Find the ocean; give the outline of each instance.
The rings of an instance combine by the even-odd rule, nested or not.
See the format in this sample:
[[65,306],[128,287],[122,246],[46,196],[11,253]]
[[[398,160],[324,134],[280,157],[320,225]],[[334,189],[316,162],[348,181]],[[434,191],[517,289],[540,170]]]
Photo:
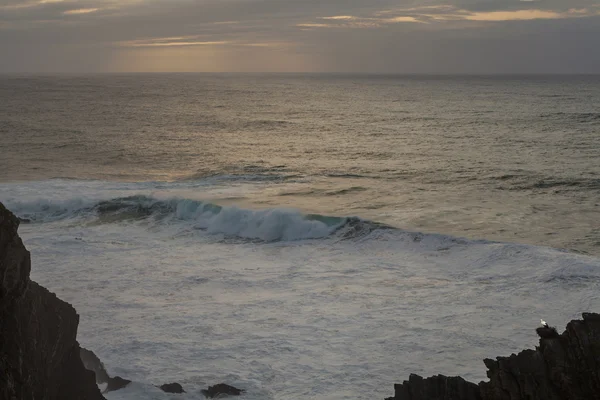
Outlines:
[[32,255],[32,278],[75,306],[80,316],[78,340],[100,357],[109,372],[135,381],[125,389],[107,394],[107,399],[170,399],[153,385],[177,381],[188,391],[181,399],[203,399],[200,390],[221,381],[247,390],[245,399],[379,399],[393,395],[393,386],[413,373],[459,375],[474,381],[485,379],[483,360],[535,347],[540,317],[559,328],[586,311],[600,311],[600,76],[383,76],[319,74],[110,74],[73,76],[0,76],[0,201],[25,221],[19,231]]

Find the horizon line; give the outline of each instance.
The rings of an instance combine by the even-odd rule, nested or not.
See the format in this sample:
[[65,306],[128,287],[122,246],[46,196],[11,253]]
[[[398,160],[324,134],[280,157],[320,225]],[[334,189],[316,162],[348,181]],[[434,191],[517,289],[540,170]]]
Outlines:
[[75,76],[98,75],[191,75],[195,74],[200,75],[341,75],[364,76],[404,76],[408,77],[412,76],[427,77],[475,77],[479,76],[483,77],[506,76],[600,76],[600,72],[494,72],[458,72],[438,73],[416,72],[351,72],[329,71],[310,72],[302,71],[293,72],[273,71],[130,71],[126,72],[118,71],[106,71],[102,72],[84,71],[35,72],[0,71],[0,76],[18,75],[23,76]]

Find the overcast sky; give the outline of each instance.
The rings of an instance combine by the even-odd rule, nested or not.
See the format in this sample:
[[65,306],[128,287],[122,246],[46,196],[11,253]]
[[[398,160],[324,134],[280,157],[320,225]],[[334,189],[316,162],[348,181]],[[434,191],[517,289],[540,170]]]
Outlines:
[[0,0],[0,72],[111,72],[198,71],[424,73],[600,73],[600,0],[263,0]]

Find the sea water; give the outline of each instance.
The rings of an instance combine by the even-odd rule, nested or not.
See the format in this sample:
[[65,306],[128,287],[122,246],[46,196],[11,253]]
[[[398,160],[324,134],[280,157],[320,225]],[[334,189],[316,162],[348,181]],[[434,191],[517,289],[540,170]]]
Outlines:
[[203,399],[200,390],[221,381],[247,390],[247,399],[379,399],[393,394],[393,386],[412,373],[458,375],[476,381],[486,378],[482,359],[533,348],[540,317],[559,328],[582,312],[600,310],[600,79],[596,77],[422,77],[323,75],[184,75],[10,76],[0,77],[0,201],[26,221],[19,231],[32,255],[32,278],[75,306],[80,316],[78,341],[101,357],[109,372],[135,381],[127,389],[107,394],[108,399],[169,399],[153,385],[177,381],[188,391],[181,399]]

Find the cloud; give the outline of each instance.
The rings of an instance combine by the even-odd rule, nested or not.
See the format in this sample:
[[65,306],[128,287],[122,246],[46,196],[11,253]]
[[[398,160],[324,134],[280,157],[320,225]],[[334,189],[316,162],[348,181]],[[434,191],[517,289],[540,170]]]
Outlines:
[[[459,71],[461,67],[470,71],[480,64],[482,70],[495,70],[497,64],[508,70],[512,66],[496,59],[496,64],[481,60],[484,50],[492,49],[500,54],[511,54],[516,43],[538,47],[537,60],[520,56],[541,70],[548,67],[547,59],[556,56],[555,64],[566,70],[600,71],[595,64],[600,43],[600,0],[442,0],[339,0],[0,0],[0,71],[40,70],[86,70],[90,68],[128,70],[145,67],[144,60],[154,60],[152,71],[167,68],[178,70],[232,69],[237,70],[292,70],[331,71],[340,70],[369,71]],[[175,58],[163,61],[167,54]]]
[[565,12],[560,12],[548,10],[534,9],[522,9],[524,10],[506,11],[476,12],[470,12],[463,10],[458,10],[459,13],[449,16],[456,19],[462,19],[472,21],[486,21],[490,22],[505,21],[524,21],[542,19],[554,19],[575,18],[599,15],[600,13],[596,12],[591,12],[586,9],[571,9]]
[[46,4],[60,3],[65,0],[42,0],[40,1],[29,1],[15,2],[17,3],[10,2],[4,5],[0,4],[0,10],[10,10],[23,9],[30,8]]
[[83,8],[79,9],[75,9],[69,10],[63,12],[64,15],[70,15],[87,14],[96,12],[100,10],[99,8]]
[[297,26],[295,27],[304,28],[328,28],[343,27],[340,25],[334,25],[322,23],[300,23],[295,25]]
[[124,47],[166,47],[189,46],[210,46],[227,44],[230,42],[221,40],[222,41],[199,40],[201,37],[197,35],[193,36],[165,37],[142,39],[123,41],[115,43],[117,46]]
[[[295,25],[304,28],[308,27],[319,28],[349,28],[380,27],[394,23],[438,23],[450,21],[456,22],[461,21],[496,22],[542,20],[590,17],[600,15],[600,10],[585,8],[572,8],[562,11],[533,8],[510,10],[474,11],[450,5],[430,5],[426,6],[377,11],[368,16],[362,16],[343,15],[319,17],[318,19],[330,21],[327,23],[303,23]],[[532,2],[538,0],[518,0],[522,2]]]
[[221,40],[210,40],[202,35],[193,35],[191,36],[167,37],[161,37],[123,41],[114,43],[117,47],[132,48],[139,48],[144,47],[148,48],[173,47],[212,46],[227,46],[250,47],[272,48],[289,47],[290,43],[278,41],[266,42],[243,41]]
[[148,0],[45,0],[37,0],[33,1],[29,0],[22,1],[8,0],[0,1],[0,19],[8,20],[12,19],[27,22],[45,21],[54,20],[60,23],[61,17],[72,15],[96,13],[100,11],[107,11],[113,13],[118,10],[130,8],[136,4],[142,3]]
[[346,15],[341,15],[339,16],[321,17],[321,19],[328,20],[341,20],[345,21],[352,20],[356,20],[357,18],[357,17]]
[[421,21],[415,17],[411,16],[396,16],[398,17],[386,18],[382,19],[382,22],[390,23],[411,22],[424,22],[422,21]]
[[387,24],[407,22],[412,23],[418,23],[423,22],[411,16],[399,16],[382,18],[377,16],[376,12],[372,17],[363,17],[348,15],[341,15],[320,17],[317,19],[328,21],[328,23],[302,23],[296,24],[297,27],[304,28],[347,28],[351,29],[356,28],[380,28]]

